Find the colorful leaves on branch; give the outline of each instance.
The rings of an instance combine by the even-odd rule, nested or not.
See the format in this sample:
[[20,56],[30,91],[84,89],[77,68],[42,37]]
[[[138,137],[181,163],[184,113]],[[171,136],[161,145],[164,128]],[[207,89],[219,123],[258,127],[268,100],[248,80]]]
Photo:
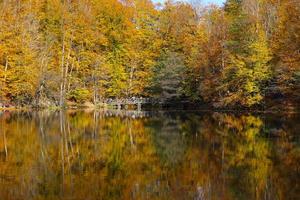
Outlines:
[[190,3],[168,1],[162,6],[156,6],[151,0],[90,0],[68,1],[49,0],[13,1],[3,0],[0,4],[0,101],[13,103],[18,105],[31,104],[43,106],[45,101],[62,106],[68,101],[81,101],[81,97],[73,94],[86,90],[88,95],[84,95],[85,101],[91,101],[96,104],[106,98],[126,98],[135,96],[158,97],[164,100],[185,99],[210,103],[217,107],[249,107],[263,104],[267,98],[275,100],[278,96],[295,103],[299,100],[300,82],[299,38],[300,26],[299,20],[300,4],[292,0],[284,0],[280,2],[269,0],[227,0],[223,7],[211,6],[203,7]]

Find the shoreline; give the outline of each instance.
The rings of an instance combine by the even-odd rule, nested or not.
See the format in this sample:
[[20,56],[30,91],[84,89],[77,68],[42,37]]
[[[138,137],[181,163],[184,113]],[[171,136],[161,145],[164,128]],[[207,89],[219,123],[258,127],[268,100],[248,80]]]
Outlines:
[[141,109],[142,110],[132,109],[117,109],[106,107],[99,108],[97,107],[92,107],[62,108],[57,107],[55,108],[50,107],[48,108],[43,108],[21,107],[14,107],[4,108],[0,107],[0,111],[9,112],[16,112],[25,111],[29,112],[50,111],[56,112],[57,111],[107,111],[111,110],[124,112],[129,111],[151,112],[188,112],[192,113],[193,112],[209,112],[230,113],[244,113],[271,114],[282,114],[280,113],[299,114],[300,110],[294,110],[286,109],[288,110],[278,109],[277,110],[271,109],[267,109],[263,110],[257,109],[224,109],[202,108],[194,108],[196,109],[189,108],[185,109],[163,108]]

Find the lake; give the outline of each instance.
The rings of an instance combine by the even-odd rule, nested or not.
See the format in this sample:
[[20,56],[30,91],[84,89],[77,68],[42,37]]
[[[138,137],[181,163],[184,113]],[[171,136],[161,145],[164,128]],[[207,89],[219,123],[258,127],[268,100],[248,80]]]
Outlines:
[[262,199],[266,200],[285,199],[300,199],[300,114],[250,114],[203,112],[161,112],[77,111],[55,112],[41,111],[39,112],[0,112],[0,200],[49,199],[83,200],[106,199],[212,199]]

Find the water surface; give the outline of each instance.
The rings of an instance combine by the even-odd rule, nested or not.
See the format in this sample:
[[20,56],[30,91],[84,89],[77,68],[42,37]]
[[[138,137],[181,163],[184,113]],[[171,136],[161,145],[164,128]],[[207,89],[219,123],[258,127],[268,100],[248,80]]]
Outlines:
[[88,111],[45,112],[0,112],[0,199],[8,200],[29,199],[77,199],[81,200],[108,199],[249,199],[262,199],[266,200],[283,199],[300,199],[300,116],[296,114],[275,115],[271,114],[242,114],[203,112],[162,112],[152,113]]

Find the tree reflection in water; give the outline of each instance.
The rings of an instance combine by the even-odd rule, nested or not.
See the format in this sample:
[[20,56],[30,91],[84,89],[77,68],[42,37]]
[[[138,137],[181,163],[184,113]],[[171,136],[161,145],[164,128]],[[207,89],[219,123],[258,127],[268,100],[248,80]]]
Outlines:
[[299,179],[300,153],[299,128],[300,120],[298,115],[277,116],[269,114],[263,115],[217,113],[182,113],[178,112],[166,113],[117,113],[100,111],[94,112],[75,111],[61,112],[1,112],[0,117],[0,199],[158,199],[292,199],[297,199],[300,194]]

